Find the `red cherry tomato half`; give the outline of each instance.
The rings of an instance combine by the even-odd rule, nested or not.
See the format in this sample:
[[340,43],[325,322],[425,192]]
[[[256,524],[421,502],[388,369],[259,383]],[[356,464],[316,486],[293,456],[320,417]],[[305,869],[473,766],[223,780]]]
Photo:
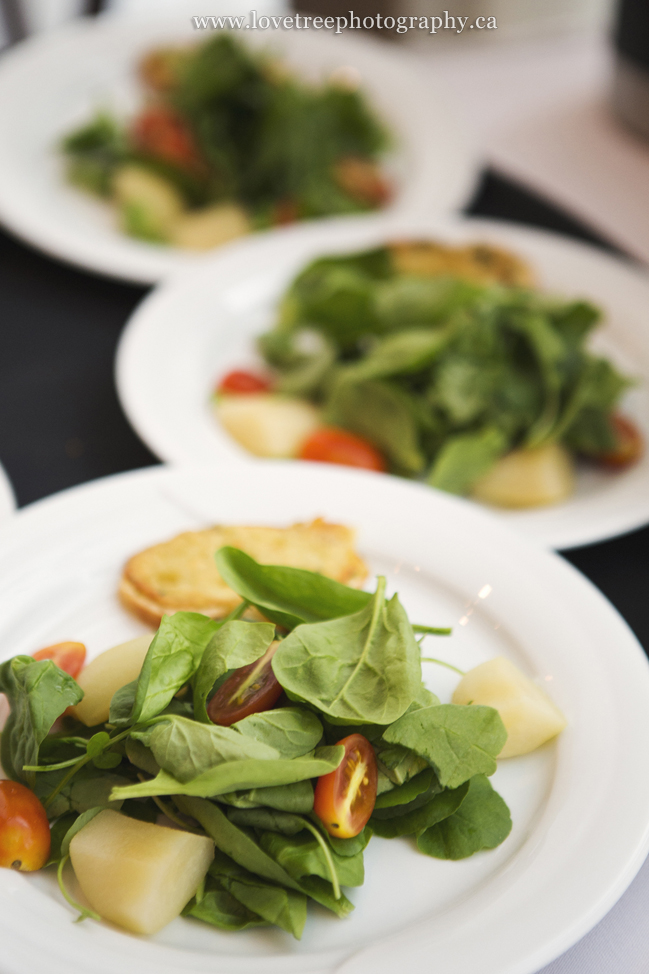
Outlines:
[[33,871],[42,868],[49,858],[51,841],[49,823],[44,809],[37,797],[24,785],[3,779],[0,783],[0,867],[13,868],[22,871]]
[[70,641],[66,641],[43,648],[32,655],[35,660],[51,660],[61,669],[76,679],[84,666],[86,655],[86,648],[84,644]]
[[332,463],[368,469],[383,472],[387,471],[387,465],[384,457],[371,443],[345,430],[334,427],[321,427],[314,432],[303,444],[299,454],[300,459]]
[[319,778],[315,789],[314,810],[329,834],[342,838],[350,838],[359,834],[371,816],[376,799],[377,785],[377,766],[374,751],[369,741],[361,734],[352,734],[337,743],[345,747],[345,753],[339,767],[334,771]]
[[192,172],[202,172],[204,164],[192,133],[184,120],[171,109],[161,105],[148,108],[135,120],[132,131],[133,140],[137,148],[150,155]]
[[272,667],[272,659],[279,643],[273,643],[263,657],[253,663],[238,669],[223,683],[209,702],[207,709],[208,716],[213,723],[223,726],[229,726],[250,715],[272,709],[282,693],[282,688],[275,676]]
[[229,373],[222,379],[217,388],[217,392],[231,394],[250,394],[269,391],[271,387],[271,382],[266,378],[244,370],[234,370]]
[[629,419],[619,414],[614,414],[612,418],[613,430],[618,443],[614,449],[598,457],[599,462],[608,467],[619,468],[628,466],[636,462],[645,450],[642,436],[637,426]]

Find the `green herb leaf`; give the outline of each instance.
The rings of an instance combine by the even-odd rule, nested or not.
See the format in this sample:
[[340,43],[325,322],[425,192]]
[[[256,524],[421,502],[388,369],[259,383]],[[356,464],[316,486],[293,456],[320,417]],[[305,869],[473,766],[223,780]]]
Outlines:
[[200,614],[188,612],[178,612],[172,616],[164,616],[146,655],[138,681],[135,701],[131,718],[131,723],[143,723],[160,714],[182,686],[192,678],[199,665],[204,651],[220,624]]
[[11,710],[1,736],[0,761],[5,772],[13,780],[22,781],[33,787],[36,776],[35,772],[23,772],[23,765],[35,766],[39,764],[39,748],[54,723],[68,707],[79,703],[83,696],[83,692],[73,678],[59,668],[50,660],[37,661],[28,656],[17,656],[0,665],[0,691],[6,694]]
[[507,734],[499,714],[495,709],[478,705],[466,706],[448,704],[421,709],[407,714],[390,726],[383,735],[385,741],[409,748],[432,765],[436,772],[442,785],[449,788],[456,788],[465,781],[477,774],[493,774],[496,769],[496,757],[506,742]]
[[206,647],[193,680],[193,699],[195,720],[207,723],[211,723],[207,714],[206,703],[214,684],[228,671],[251,663],[262,657],[272,642],[275,634],[274,626],[267,623],[253,623],[234,620],[225,623],[214,633]]
[[465,858],[483,849],[492,849],[502,843],[511,830],[512,825],[510,813],[505,802],[493,789],[488,779],[482,775],[476,775],[469,783],[469,789],[466,797],[457,811],[446,819],[422,832],[417,839],[417,846],[420,851],[435,858],[455,860]]
[[261,565],[241,550],[230,547],[223,547],[216,554],[216,561],[219,572],[228,585],[272,621],[288,629],[292,629],[303,622],[312,622],[340,617],[356,612],[368,602],[371,596],[367,593],[351,588],[317,573],[281,566]]
[[385,581],[380,579],[375,595],[365,608],[353,615],[325,622],[299,626],[280,645],[273,659],[273,669],[278,680],[291,697],[305,701],[324,713],[332,720],[345,723],[390,724],[405,712],[421,684],[419,650],[406,615],[396,595],[387,604],[384,597]]

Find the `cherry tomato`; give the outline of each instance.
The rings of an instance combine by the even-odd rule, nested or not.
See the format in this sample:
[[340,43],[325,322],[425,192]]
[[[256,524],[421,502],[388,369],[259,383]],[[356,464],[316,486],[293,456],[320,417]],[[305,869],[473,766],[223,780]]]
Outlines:
[[321,427],[314,432],[303,444],[299,454],[300,459],[332,463],[363,468],[383,472],[387,471],[387,464],[381,453],[369,442],[345,430],[334,427]]
[[253,663],[238,669],[222,684],[210,701],[207,708],[208,716],[213,723],[223,726],[229,726],[252,714],[272,709],[282,693],[282,688],[275,676],[272,667],[272,659],[279,643],[273,643],[265,655]]
[[76,679],[84,665],[86,656],[86,646],[80,642],[66,641],[43,648],[32,654],[35,660],[51,660],[61,669]]
[[291,224],[295,222],[299,219],[299,208],[297,204],[294,200],[287,198],[276,203],[274,208],[273,221],[274,225],[282,226]]
[[339,767],[334,771],[319,778],[315,789],[314,810],[329,834],[342,838],[350,838],[359,834],[371,816],[376,799],[377,785],[377,766],[374,751],[369,741],[361,734],[352,734],[337,743],[345,747],[345,753]]
[[607,467],[618,468],[628,466],[636,462],[642,454],[644,449],[643,437],[634,422],[619,414],[613,414],[612,419],[612,425],[617,441],[617,446],[612,450],[598,457],[598,461]]
[[137,148],[152,156],[194,173],[203,171],[205,167],[204,163],[191,131],[183,119],[170,108],[160,105],[148,108],[135,120],[132,131],[133,140]]
[[269,391],[271,387],[271,382],[266,378],[245,370],[235,370],[226,374],[217,387],[217,392],[231,394],[250,394]]
[[51,841],[49,823],[44,809],[37,797],[24,785],[8,780],[1,780],[0,785],[0,867],[13,868],[22,871],[33,871],[42,868],[49,858]]
[[378,166],[370,160],[354,156],[348,156],[338,160],[334,167],[334,177],[339,186],[353,198],[370,206],[381,206],[389,201],[391,194],[391,188],[383,176]]

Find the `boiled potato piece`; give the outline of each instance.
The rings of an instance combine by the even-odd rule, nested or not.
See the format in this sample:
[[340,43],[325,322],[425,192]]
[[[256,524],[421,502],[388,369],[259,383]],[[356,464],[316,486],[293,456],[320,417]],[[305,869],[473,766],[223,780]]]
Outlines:
[[321,423],[320,414],[317,408],[305,400],[286,398],[277,395],[262,393],[224,396],[217,405],[217,414],[220,421],[233,438],[251,453],[262,457],[285,458],[295,457],[305,441]]
[[118,689],[138,678],[140,671],[153,636],[147,634],[111,648],[91,661],[80,673],[77,682],[84,692],[84,697],[81,702],[71,709],[74,716],[87,726],[95,726],[108,720],[111,699]]
[[573,493],[575,480],[573,462],[569,453],[560,445],[553,443],[538,448],[513,451],[499,460],[489,472],[480,479],[474,488],[473,497],[478,500],[502,507],[521,508],[553,504],[562,501]]
[[171,242],[178,247],[199,250],[206,250],[220,246],[232,240],[250,233],[251,227],[247,214],[241,207],[233,204],[222,204],[183,214],[174,226],[171,235]]
[[102,917],[138,934],[153,934],[179,915],[202,881],[214,856],[214,844],[211,838],[134,819],[107,808],[98,814],[74,836],[70,844],[70,857],[79,885],[90,904]]
[[118,168],[113,179],[113,194],[119,206],[123,225],[126,232],[140,238],[161,242],[169,240],[173,229],[182,215],[184,208],[182,197],[169,181],[141,166],[129,164]]
[[491,706],[498,711],[508,733],[508,739],[498,757],[504,758],[525,754],[535,749],[561,732],[566,726],[566,719],[545,692],[520,671],[512,662],[502,657],[497,657],[472,669],[465,674],[456,688],[451,701],[455,704],[470,704]]

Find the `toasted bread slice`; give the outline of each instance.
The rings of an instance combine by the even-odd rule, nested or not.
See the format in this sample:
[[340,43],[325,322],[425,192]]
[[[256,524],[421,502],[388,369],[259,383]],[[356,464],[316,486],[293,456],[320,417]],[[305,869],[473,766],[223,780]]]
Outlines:
[[147,624],[157,627],[163,615],[183,610],[199,612],[214,618],[223,618],[241,602],[240,597],[225,584],[216,567],[214,554],[222,546],[232,546],[241,549],[261,563],[297,567],[320,573],[348,585],[359,587],[367,577],[367,567],[354,549],[354,532],[346,527],[317,519],[310,523],[293,525],[287,528],[230,526],[218,526],[201,531],[184,533],[134,555],[126,564],[119,588],[119,594],[123,604]]
[[421,276],[456,276],[481,283],[521,287],[531,287],[535,285],[534,273],[522,258],[506,249],[483,243],[455,247],[432,241],[394,241],[390,247],[393,263],[399,273]]

